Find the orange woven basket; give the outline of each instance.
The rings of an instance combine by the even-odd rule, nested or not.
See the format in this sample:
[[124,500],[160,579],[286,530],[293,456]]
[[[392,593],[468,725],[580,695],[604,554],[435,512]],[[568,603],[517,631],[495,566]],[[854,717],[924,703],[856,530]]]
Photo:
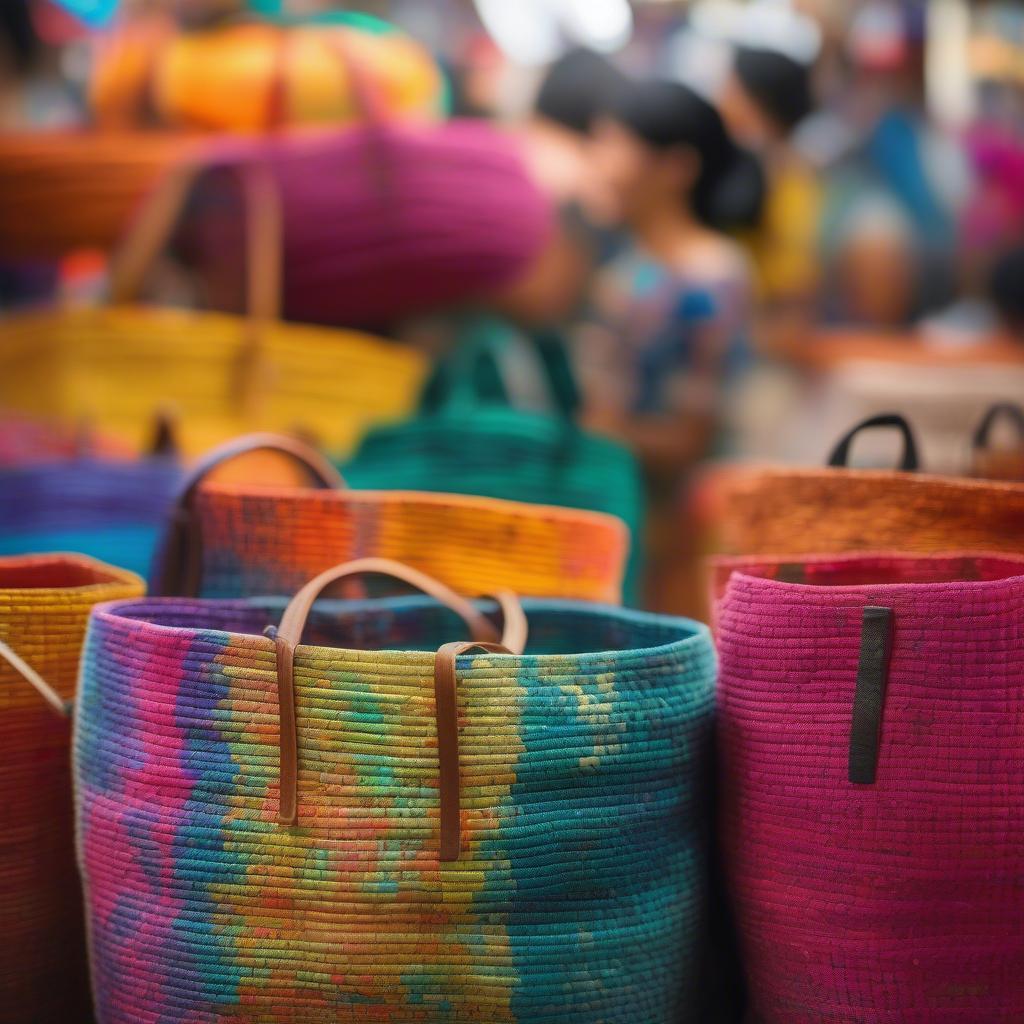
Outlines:
[[22,133],[0,134],[0,248],[8,258],[55,258],[74,248],[109,250],[119,240],[136,208],[171,166],[198,153],[203,139],[186,135],[143,131],[106,134],[84,131],[65,133]]
[[[461,593],[476,595],[504,588],[526,595],[619,603],[629,544],[628,527],[620,520],[607,514],[470,496],[406,491],[345,490],[333,466],[301,443],[272,435],[257,435],[224,445],[199,461],[185,482],[152,575],[151,592],[156,595],[231,597],[286,593],[334,564],[368,556],[396,560],[437,578]],[[317,490],[205,482],[209,472],[254,449],[276,450],[305,466]]]
[[142,595],[145,586],[139,577],[81,556],[47,555],[0,559],[0,798],[4,835],[0,847],[0,1021],[75,1024],[91,1019],[81,899],[75,860],[69,758],[70,732],[67,709],[74,692],[86,621],[94,604]]
[[[917,472],[916,447],[911,430],[902,416],[873,417],[856,426],[839,443],[826,469],[762,468],[734,471],[721,482],[719,551],[732,554],[835,553],[889,549],[917,553],[933,553],[956,548],[1009,553],[1024,552],[1024,483],[933,476]],[[904,434],[904,454],[899,471],[849,469],[846,465],[853,440],[862,431],[884,426],[897,428]]]

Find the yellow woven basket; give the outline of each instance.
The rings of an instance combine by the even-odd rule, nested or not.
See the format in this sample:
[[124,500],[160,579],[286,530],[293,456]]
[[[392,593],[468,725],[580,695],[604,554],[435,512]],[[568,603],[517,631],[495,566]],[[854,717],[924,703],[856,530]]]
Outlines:
[[117,304],[107,308],[58,310],[10,317],[0,328],[0,404],[22,412],[77,421],[87,419],[99,429],[119,434],[141,448],[157,410],[170,410],[181,425],[179,440],[184,454],[194,454],[237,434],[265,428],[307,434],[334,452],[346,453],[373,422],[401,417],[415,402],[427,367],[420,354],[366,334],[284,322],[280,320],[281,226],[274,182],[259,166],[246,169],[249,310],[246,317],[133,304],[142,280],[171,233],[201,166],[188,164],[172,171],[147,205],[127,241],[115,269],[113,291]]

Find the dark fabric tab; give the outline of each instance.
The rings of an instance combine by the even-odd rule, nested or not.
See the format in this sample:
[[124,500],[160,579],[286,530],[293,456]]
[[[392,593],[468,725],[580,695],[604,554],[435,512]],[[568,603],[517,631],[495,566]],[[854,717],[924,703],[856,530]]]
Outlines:
[[888,673],[891,644],[893,613],[891,608],[868,606],[863,611],[860,654],[853,709],[849,753],[849,782],[861,784],[874,784],[876,776],[882,716]]

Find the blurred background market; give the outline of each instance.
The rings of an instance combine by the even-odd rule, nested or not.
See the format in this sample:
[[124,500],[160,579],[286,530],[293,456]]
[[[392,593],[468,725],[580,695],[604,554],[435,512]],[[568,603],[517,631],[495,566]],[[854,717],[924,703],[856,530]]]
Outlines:
[[[28,448],[188,459],[243,429],[277,429],[321,446],[353,487],[443,490],[615,512],[635,530],[629,597],[651,608],[701,614],[700,558],[715,542],[717,480],[744,459],[821,465],[846,427],[870,414],[900,411],[915,423],[924,470],[952,476],[971,472],[978,424],[992,405],[1024,401],[1024,5],[956,0],[694,0],[377,0],[2,0],[0,21],[0,462],[15,465]],[[894,466],[896,448],[884,437],[858,445],[859,465]],[[1024,440],[1011,412],[985,442],[1011,456]],[[56,529],[36,522],[5,531],[3,551],[25,550],[33,529]],[[1024,460],[1004,458],[1000,473],[1020,474]],[[521,434],[520,447],[492,441],[502,431]]]

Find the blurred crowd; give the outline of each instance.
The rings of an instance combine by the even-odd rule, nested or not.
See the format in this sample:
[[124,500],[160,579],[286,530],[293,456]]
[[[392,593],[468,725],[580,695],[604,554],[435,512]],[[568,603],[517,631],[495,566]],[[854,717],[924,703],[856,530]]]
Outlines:
[[[97,117],[97,56],[132,19],[175,19],[181,31],[207,31],[261,16],[326,17],[343,5],[390,16],[432,49],[445,73],[446,102],[455,116],[486,119],[514,143],[526,170],[498,178],[487,160],[465,161],[459,182],[423,183],[421,237],[441,239],[466,212],[457,201],[462,191],[493,212],[493,231],[504,247],[491,272],[463,290],[424,278],[431,300],[366,313],[352,306],[303,303],[301,289],[284,297],[289,318],[371,329],[441,357],[484,335],[501,354],[502,385],[526,408],[548,403],[529,338],[556,335],[571,354],[580,392],[581,422],[632,447],[646,471],[653,513],[650,544],[656,563],[671,564],[669,530],[659,528],[659,508],[674,518],[694,468],[714,456],[818,457],[829,440],[819,414],[821,373],[852,354],[895,365],[966,367],[1024,365],[1024,16],[1012,5],[979,5],[968,38],[969,113],[945,117],[931,88],[938,4],[890,0],[665,4],[637,13],[634,35],[617,53],[600,53],[566,39],[544,67],[524,68],[486,30],[486,5],[423,2],[391,5],[245,4],[240,0],[167,0],[127,5],[103,33],[83,27],[105,5],[34,0],[3,0],[0,46],[0,125],[5,130],[65,128]],[[237,280],[209,230],[196,229],[178,239],[174,272],[155,276],[151,289],[229,309],[238,306]],[[0,303],[7,308],[73,287],[81,263],[14,259],[0,250]],[[339,224],[321,243],[341,250],[353,242],[358,226]]]

